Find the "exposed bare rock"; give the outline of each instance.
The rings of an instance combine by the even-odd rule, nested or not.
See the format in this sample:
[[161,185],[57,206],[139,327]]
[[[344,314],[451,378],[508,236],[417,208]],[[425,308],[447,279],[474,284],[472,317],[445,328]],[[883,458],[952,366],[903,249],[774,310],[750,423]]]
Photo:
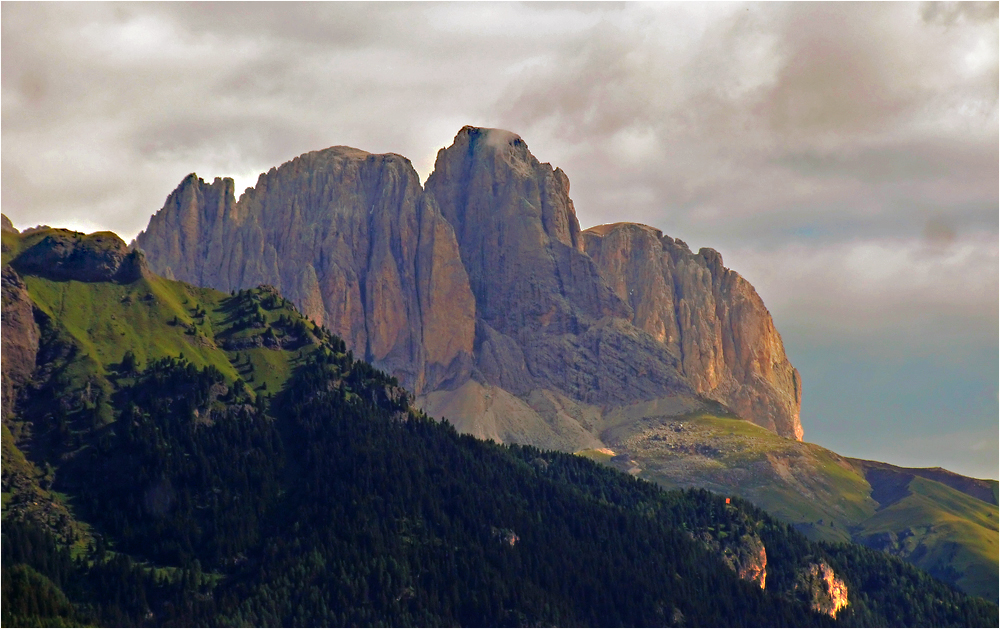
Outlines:
[[73,280],[87,282],[99,282],[112,281],[122,283],[130,283],[142,277],[147,267],[142,252],[130,252],[124,242],[112,232],[97,232],[89,235],[60,229],[51,231],[40,240],[19,254],[12,264],[18,271],[58,281]]
[[[402,383],[433,405],[458,398],[471,377],[485,390],[495,386],[529,408],[538,391],[604,411],[645,401],[679,396],[713,399],[749,419],[782,434],[799,437],[797,373],[788,364],[766,310],[749,284],[722,266],[721,258],[710,249],[693,254],[683,245],[642,226],[580,230],[565,173],[535,159],[520,136],[503,130],[463,127],[452,144],[438,153],[435,169],[423,190],[409,161],[397,155],[375,155],[343,146],[306,154],[266,173],[236,201],[231,180],[218,178],[210,185],[192,175],[186,178],[134,243],[148,254],[154,271],[189,282],[229,290],[270,283],[291,299],[308,315],[345,339],[354,352],[398,377]],[[471,432],[529,443],[600,444],[596,419],[588,438],[559,436],[496,431],[485,415],[460,418]],[[545,425],[568,421],[561,402],[530,411]],[[467,412],[487,413],[487,405],[465,405]]]
[[405,385],[419,392],[455,380],[465,380],[471,367],[475,325],[475,305],[450,223],[443,219],[433,200],[425,195],[409,160],[395,154],[375,155],[346,146],[306,154],[260,176],[256,186],[234,201],[232,179],[217,179],[210,185],[192,175],[186,178],[136,240],[136,246],[147,252],[155,270],[185,281],[226,291],[270,283],[295,302],[305,314],[344,338],[357,354],[398,376]]
[[590,257],[583,250],[582,236],[569,193],[569,180],[562,171],[538,162],[520,137],[504,130],[464,127],[450,147],[441,150],[426,187],[455,231],[476,302],[478,374],[486,381],[521,395],[536,388],[555,390],[588,404],[615,404],[673,393],[689,393],[689,385],[679,375],[677,357],[655,340],[626,322],[633,316],[630,307],[607,287]]
[[34,317],[34,307],[23,281],[13,269],[8,266],[3,268],[1,279],[2,285],[2,352],[0,356],[2,363],[2,417],[5,422],[13,410],[18,393],[30,379],[34,370],[39,349],[40,332]]
[[19,233],[10,220],[6,215],[0,214],[0,228],[3,231],[11,232],[16,234]]
[[562,171],[537,161],[521,138],[507,131],[464,127],[450,147],[441,150],[426,186],[438,203],[445,218],[454,226],[461,254],[478,307],[478,316],[494,329],[508,336],[544,330],[547,335],[577,334],[583,326],[607,316],[628,317],[628,308],[605,286],[588,256],[584,254],[579,225],[568,192],[570,183]]
[[650,227],[631,223],[619,223],[592,228],[582,233],[586,251],[596,263],[604,280],[632,310],[631,322],[661,342],[670,353],[680,357],[680,372],[698,394],[722,402],[738,414],[783,436],[801,440],[803,433],[799,417],[801,402],[801,384],[798,373],[785,356],[782,342],[767,310],[751,284],[736,273],[724,267],[721,256],[712,249],[703,249],[694,255],[683,241],[673,239]]
[[767,556],[765,547],[759,536],[755,533],[748,533],[736,538],[721,539],[706,531],[702,531],[696,538],[700,540],[707,546],[720,555],[724,563],[728,566],[742,579],[758,585],[761,589],[765,589],[766,584],[767,564]]
[[524,400],[499,387],[470,380],[453,390],[441,389],[417,398],[415,404],[431,416],[448,419],[459,431],[484,439],[488,439],[503,443],[515,443],[572,452],[583,449],[601,447],[602,443],[589,429],[587,418],[595,410],[576,403],[555,392],[544,390],[535,390]]
[[836,618],[838,612],[848,605],[848,589],[843,580],[836,576],[832,568],[824,560],[817,563],[811,563],[800,570],[796,577],[795,592],[801,596],[805,596],[810,606],[814,611],[828,615],[832,618]]

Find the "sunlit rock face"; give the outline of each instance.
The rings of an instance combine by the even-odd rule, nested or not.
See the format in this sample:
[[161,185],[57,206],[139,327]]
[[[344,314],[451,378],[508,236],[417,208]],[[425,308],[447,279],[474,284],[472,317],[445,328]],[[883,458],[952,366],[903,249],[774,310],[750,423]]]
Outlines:
[[454,228],[475,299],[478,319],[477,342],[479,374],[490,384],[513,386],[519,395],[538,388],[556,390],[588,403],[611,405],[690,391],[688,383],[679,375],[677,357],[653,338],[628,324],[632,310],[606,285],[592,259],[585,252],[565,173],[535,159],[521,138],[506,131],[464,127],[450,147],[441,150],[426,188]]
[[632,310],[631,323],[663,343],[671,353],[680,358],[680,371],[697,393],[721,402],[742,416],[785,437],[801,439],[804,434],[800,422],[801,384],[797,370],[789,362],[769,313],[752,285],[735,272],[723,266],[721,255],[709,248],[693,254],[684,242],[663,235],[659,230],[630,222],[598,226],[583,232],[586,253],[594,260],[603,279]]
[[[503,130],[463,127],[451,145],[439,152],[434,170],[423,189],[409,161],[399,155],[375,155],[343,146],[305,154],[263,175],[236,201],[231,179],[216,179],[211,185],[192,175],[185,179],[136,240],[154,271],[174,278],[227,291],[264,284],[274,285],[311,317],[345,339],[354,352],[395,375],[417,394],[457,390],[471,379],[529,401],[547,395],[604,409],[671,396],[699,396],[721,402],[739,415],[786,436],[800,438],[798,376],[785,357],[781,341],[764,306],[750,284],[722,265],[721,257],[711,249],[692,254],[685,245],[645,226],[624,224],[581,231],[569,192],[569,178],[559,169],[538,161],[518,135]],[[576,446],[591,447],[593,438],[570,439]],[[586,435],[586,421],[569,431]],[[517,440],[531,443],[530,429]]]
[[836,575],[831,567],[822,561],[818,563],[811,563],[800,570],[797,576],[795,587],[796,594],[804,595],[814,611],[836,618],[839,611],[848,605],[848,590],[845,582]]
[[264,284],[273,285],[300,307],[306,315],[345,339],[357,354],[398,376],[405,386],[420,392],[469,375],[475,328],[475,306],[450,224],[442,218],[432,198],[424,194],[410,161],[396,154],[375,155],[347,147],[336,147],[304,155],[260,176],[256,186],[234,201],[232,179],[217,179],[210,185],[192,175],[185,179],[134,243],[146,252],[154,271],[183,281],[227,291]]

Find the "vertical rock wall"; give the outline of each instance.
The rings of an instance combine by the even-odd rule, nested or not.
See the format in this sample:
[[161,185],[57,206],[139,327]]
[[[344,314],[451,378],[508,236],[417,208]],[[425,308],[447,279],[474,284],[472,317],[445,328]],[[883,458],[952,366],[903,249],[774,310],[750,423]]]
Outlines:
[[685,245],[640,225],[601,226],[582,233],[569,194],[569,180],[563,171],[537,160],[518,135],[503,130],[463,127],[450,147],[441,150],[424,190],[409,161],[395,154],[375,155],[343,146],[306,154],[266,173],[236,202],[231,179],[217,179],[210,185],[192,175],[185,179],[136,240],[154,271],[180,280],[225,290],[272,284],[307,314],[345,339],[355,352],[395,375],[417,394],[460,385],[471,377],[524,397],[536,389],[555,390],[573,399],[607,407],[675,395],[702,395],[722,402],[744,417],[786,436],[801,438],[798,373],[789,365],[767,311],[749,283],[724,267],[718,254],[706,248],[694,255]]
[[358,354],[398,376],[406,386],[418,392],[467,375],[470,368],[475,328],[475,307],[451,227],[441,216],[433,200],[426,196],[409,161],[397,155],[374,155],[345,146],[306,154],[262,175],[255,186],[234,202],[231,179],[218,180],[209,185],[191,175],[185,179],[134,244],[145,251],[154,271],[181,280],[226,291],[269,283],[293,300],[307,315],[344,338]]
[[720,401],[741,415],[784,436],[801,439],[803,435],[799,414],[801,403],[801,385],[798,373],[786,358],[781,339],[765,306],[751,285],[738,274],[724,267],[721,256],[713,249],[702,249],[696,255],[681,241],[667,237],[651,227],[629,223],[620,223],[592,228],[583,233],[586,252],[592,257],[605,281],[632,309],[631,323],[656,338],[680,358],[682,372],[697,393]]

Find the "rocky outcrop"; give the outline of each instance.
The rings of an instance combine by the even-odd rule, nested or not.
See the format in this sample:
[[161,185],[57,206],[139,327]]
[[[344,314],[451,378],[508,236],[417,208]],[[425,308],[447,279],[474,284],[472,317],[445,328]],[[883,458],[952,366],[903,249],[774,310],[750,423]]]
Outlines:
[[[530,406],[529,398],[563,399],[604,409],[675,396],[715,399],[748,419],[787,436],[802,438],[798,418],[798,375],[788,363],[767,311],[748,282],[722,266],[721,257],[707,249],[693,255],[686,246],[641,226],[581,231],[569,193],[569,178],[559,169],[538,161],[518,135],[503,130],[463,127],[450,147],[442,149],[424,189],[408,160],[340,146],[303,155],[265,174],[236,201],[231,179],[216,179],[211,185],[191,174],[172,194],[134,244],[147,253],[153,270],[174,278],[227,291],[271,283],[312,318],[345,339],[354,352],[396,376],[424,400],[441,408],[492,409],[494,387]],[[545,439],[581,447],[600,446],[599,427],[557,411],[531,409],[520,422],[497,421],[484,434],[520,435],[522,426],[550,423]],[[483,386],[462,388],[471,380]]]
[[836,575],[831,567],[824,560],[817,563],[811,563],[799,570],[794,587],[796,595],[805,598],[812,610],[835,618],[840,610],[848,605],[848,590],[845,582]]
[[476,345],[478,374],[483,380],[522,395],[534,389],[552,389],[589,404],[615,405],[641,399],[691,391],[688,384],[679,374],[677,356],[648,335],[627,324],[632,309],[605,284],[592,259],[587,255],[569,192],[569,180],[562,171],[538,162],[520,137],[504,130],[464,127],[450,147],[441,150],[426,187],[454,228],[475,299],[478,318]]
[[336,147],[304,155],[260,176],[256,186],[234,201],[232,179],[217,179],[210,185],[193,175],[185,179],[134,244],[147,253],[155,271],[188,282],[228,290],[266,284],[275,286],[308,316],[345,339],[357,354],[399,377],[405,386],[419,392],[469,377],[475,333],[475,305],[451,226],[443,219],[432,197],[425,195],[410,161],[395,154],[375,155],[347,147]]
[[755,533],[744,534],[737,538],[727,538],[723,540],[704,530],[697,538],[721,557],[724,563],[728,566],[742,579],[758,585],[761,589],[765,589],[767,570],[767,556],[765,547],[759,536]]
[[39,349],[40,331],[34,317],[34,305],[28,294],[25,284],[15,271],[8,266],[4,268],[0,277],[2,288],[2,350],[0,357],[2,364],[2,417],[5,422],[11,414],[19,391],[28,383],[34,370]]
[[21,273],[35,275],[57,281],[107,282],[130,283],[141,278],[146,269],[146,263],[141,252],[130,251],[123,241],[112,232],[98,232],[87,235],[66,230],[52,229],[37,242],[20,253],[12,263],[13,267]]
[[722,402],[733,411],[781,435],[801,440],[803,435],[799,414],[801,403],[801,380],[784,353],[782,341],[764,304],[752,286],[738,274],[724,267],[721,255],[709,248],[693,254],[683,241],[673,239],[650,227],[629,222],[594,227],[582,233],[585,249],[614,293],[631,307],[631,323],[652,336],[680,359],[680,371],[698,394]]

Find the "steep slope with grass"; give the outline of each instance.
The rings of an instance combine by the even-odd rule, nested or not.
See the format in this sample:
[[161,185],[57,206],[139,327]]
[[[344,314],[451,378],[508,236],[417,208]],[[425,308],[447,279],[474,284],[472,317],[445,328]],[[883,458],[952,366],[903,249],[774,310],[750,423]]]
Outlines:
[[[122,276],[109,265],[102,281],[73,274],[42,278],[33,266],[19,266],[40,334],[35,366],[4,420],[3,624],[200,625],[633,625],[988,625],[997,623],[996,606],[968,597],[891,556],[847,545],[817,545],[751,505],[700,491],[673,492],[568,454],[482,442],[421,414],[395,379],[352,357],[343,341],[309,322],[272,288],[226,294],[157,278],[139,266],[139,276]],[[807,579],[823,565],[847,606],[828,612],[823,588]],[[48,233],[59,242],[94,244],[80,234]],[[14,273],[27,247],[21,242],[10,261]]]
[[[602,451],[585,450],[579,453],[670,488],[698,487],[748,499],[815,540],[854,541],[895,554],[968,592],[996,601],[998,588],[998,510],[996,504],[978,499],[989,495],[990,483],[938,470],[912,470],[875,462],[844,458],[817,445],[786,439],[736,417],[727,416],[707,406],[690,410],[646,404],[620,410],[603,425],[602,440],[610,446]],[[950,486],[923,476],[937,476],[949,482]]]

